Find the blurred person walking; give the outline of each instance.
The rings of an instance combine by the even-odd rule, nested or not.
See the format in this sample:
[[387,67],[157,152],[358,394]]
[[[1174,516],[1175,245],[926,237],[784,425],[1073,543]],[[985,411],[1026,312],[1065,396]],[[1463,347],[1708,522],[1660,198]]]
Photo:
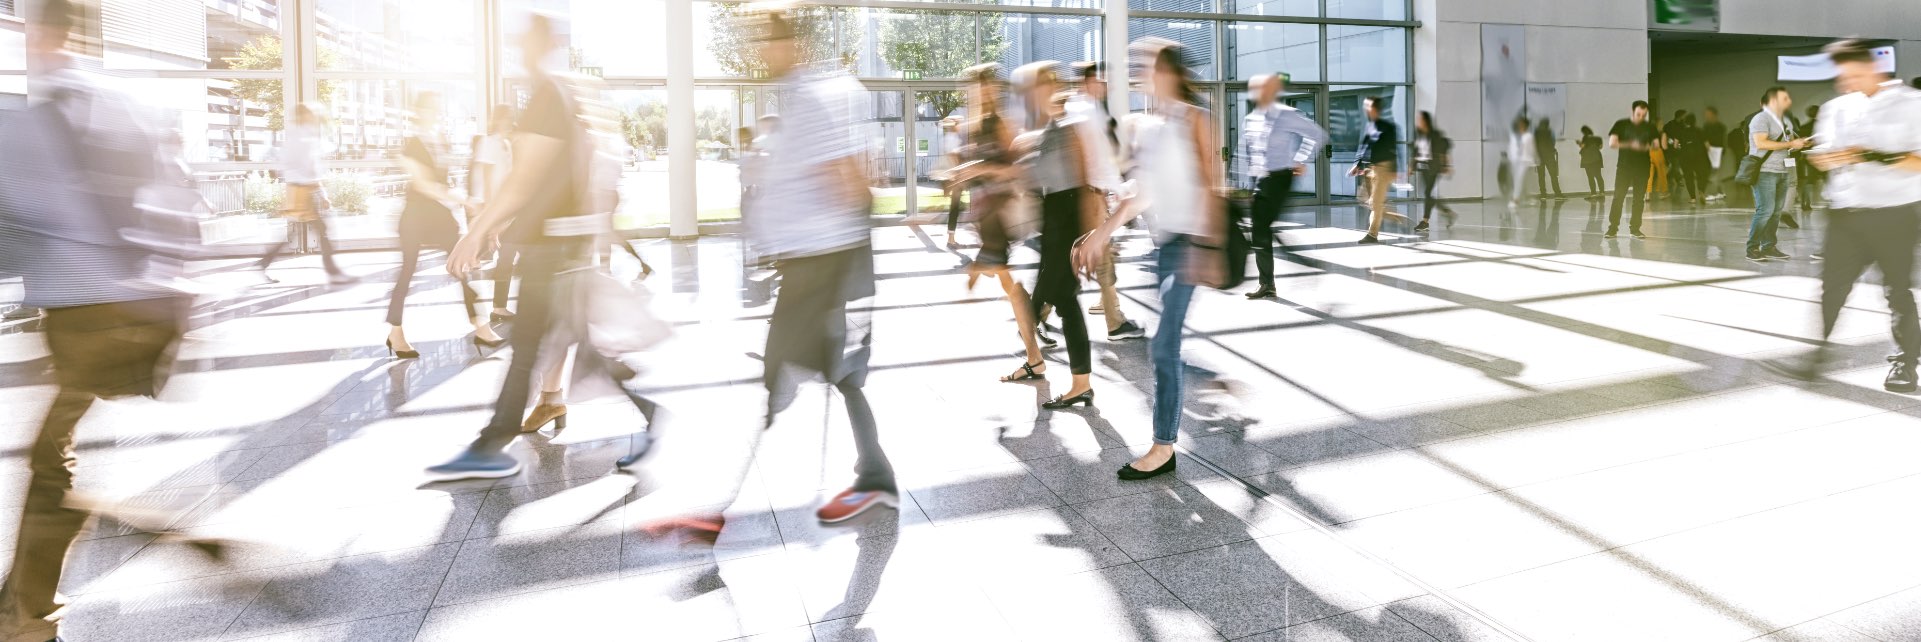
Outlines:
[[1534,146],[1534,160],[1536,164],[1537,189],[1539,198],[1545,200],[1549,198],[1550,179],[1553,190],[1553,198],[1558,199],[1564,198],[1559,182],[1559,165],[1555,131],[1549,119],[1542,118],[1535,125],[1530,137]]
[[1616,122],[1609,132],[1609,147],[1619,150],[1617,158],[1614,197],[1604,238],[1615,238],[1618,234],[1624,204],[1632,203],[1632,213],[1629,223],[1630,234],[1637,239],[1645,238],[1641,225],[1646,203],[1652,152],[1658,142],[1658,133],[1648,119],[1649,108],[1647,102],[1638,100],[1632,103],[1630,117]]
[[[504,451],[521,432],[535,430],[550,421],[563,428],[564,406],[558,408],[560,369],[568,347],[578,342],[574,380],[581,381],[586,373],[601,373],[623,380],[633,373],[597,355],[583,335],[580,298],[596,292],[592,259],[608,230],[613,187],[605,178],[597,185],[593,178],[598,165],[601,173],[618,172],[618,148],[598,146],[573,85],[547,72],[541,64],[557,46],[555,27],[548,16],[533,13],[518,41],[531,95],[513,133],[514,169],[449,255],[446,269],[457,275],[477,268],[479,251],[494,235],[519,248],[520,304],[512,340],[512,356],[489,422],[460,456],[425,470],[431,480],[508,477],[520,471],[520,462]],[[546,410],[524,418],[536,371],[547,371]],[[650,422],[648,433],[656,433],[656,406],[616,383]],[[637,460],[653,439],[651,434],[637,435],[627,459]],[[554,332],[565,324],[570,332]],[[562,274],[579,275],[563,281]]]
[[[1101,62],[1077,62],[1073,66],[1080,82],[1066,104],[1067,114],[1074,123],[1085,130],[1083,140],[1087,142],[1092,186],[1097,189],[1105,215],[1112,210],[1111,204],[1118,202],[1121,179],[1117,164],[1117,122],[1105,105],[1107,98],[1106,65]],[[1094,274],[1100,293],[1100,303],[1088,308],[1088,312],[1104,315],[1109,342],[1145,337],[1145,329],[1127,318],[1119,306],[1120,298],[1116,289],[1117,276],[1114,267],[1117,253],[1110,247],[1110,256]]]
[[1528,119],[1524,114],[1516,117],[1510,130],[1504,155],[1507,165],[1508,182],[1507,207],[1510,211],[1518,209],[1524,190],[1525,178],[1529,173],[1529,169],[1539,161],[1535,156],[1537,149]]
[[1102,170],[1101,157],[1106,141],[1097,128],[1080,126],[1066,111],[1066,96],[1056,96],[1060,88],[1051,60],[1026,64],[1013,71],[1013,84],[1021,93],[1029,127],[1014,142],[1029,187],[1040,198],[1040,261],[1033,290],[1034,304],[1052,306],[1060,317],[1073,381],[1069,391],[1041,404],[1045,409],[1062,409],[1078,404],[1093,406],[1091,346],[1083,312],[1077,298],[1082,285],[1072,263],[1074,243],[1108,217],[1103,185],[1114,185],[1117,180]]
[[1457,215],[1447,204],[1436,198],[1434,192],[1441,178],[1452,173],[1451,159],[1452,141],[1435,127],[1433,114],[1422,110],[1417,115],[1414,143],[1414,166],[1422,182],[1423,198],[1423,218],[1415,228],[1416,233],[1429,231],[1431,218],[1436,208],[1440,209],[1448,227],[1452,227]]
[[1664,131],[1662,122],[1656,117],[1650,117],[1650,126],[1653,132],[1653,139],[1650,146],[1649,155],[1651,166],[1650,174],[1646,178],[1648,196],[1646,200],[1651,201],[1667,198],[1670,194],[1669,165],[1668,158],[1671,141]]
[[1133,44],[1133,56],[1148,77],[1142,79],[1154,97],[1150,111],[1129,116],[1122,129],[1123,146],[1139,171],[1139,191],[1126,201],[1120,213],[1101,224],[1074,251],[1075,266],[1083,271],[1093,268],[1105,251],[1114,231],[1142,212],[1149,216],[1158,250],[1156,276],[1162,312],[1149,346],[1154,369],[1153,446],[1143,455],[1116,471],[1121,480],[1147,479],[1176,471],[1174,452],[1182,412],[1184,368],[1181,353],[1184,324],[1197,284],[1220,285],[1225,264],[1222,253],[1228,228],[1224,200],[1218,192],[1226,185],[1213,151],[1219,149],[1210,112],[1202,104],[1176,43],[1149,37]]
[[[415,97],[412,115],[412,133],[405,139],[400,163],[408,175],[406,200],[399,220],[399,242],[402,261],[390,298],[387,319],[390,329],[386,345],[392,355],[402,358],[416,358],[420,355],[407,340],[402,325],[406,299],[422,253],[429,245],[451,250],[460,239],[460,227],[453,208],[469,206],[452,194],[449,187],[449,172],[445,162],[446,146],[438,131],[441,102],[438,93],[424,92]],[[476,347],[498,347],[506,342],[492,330],[487,317],[478,313],[478,295],[466,277],[467,269],[454,273],[462,291],[464,309],[474,329],[472,341]]]
[[[1258,75],[1249,80],[1249,87],[1254,93],[1254,105],[1243,121],[1239,158],[1245,163],[1243,174],[1253,183],[1254,197],[1250,211],[1252,242],[1259,278],[1258,288],[1245,296],[1250,299],[1276,298],[1273,253],[1277,238],[1274,228],[1295,179],[1301,175],[1328,139],[1327,132],[1295,108],[1279,103],[1276,99],[1285,88],[1285,74]],[[1425,219],[1416,231],[1426,228]]]
[[758,254],[776,259],[782,285],[772,313],[764,357],[765,413],[760,429],[743,446],[749,457],[719,457],[724,483],[701,486],[696,492],[711,495],[712,502],[682,504],[707,507],[707,513],[651,524],[649,530],[688,524],[709,542],[725,524],[718,508],[732,503],[747,475],[759,437],[796,398],[800,375],[817,373],[841,394],[858,453],[854,481],[814,513],[822,523],[842,523],[877,507],[898,507],[899,497],[894,471],[880,443],[876,418],[864,392],[871,347],[871,314],[866,307],[876,291],[869,219],[872,197],[863,159],[864,146],[854,130],[861,84],[845,73],[804,67],[792,15],[764,10],[743,23],[781,94],[782,132],[765,147],[768,158],[760,185],[781,200],[764,203],[745,220],[746,238]]
[[1723,167],[1728,164],[1726,146],[1725,142],[1729,132],[1728,126],[1720,120],[1718,109],[1712,105],[1703,111],[1703,120],[1700,127],[1703,140],[1708,147],[1707,151],[1708,169],[1703,181],[1706,187],[1708,200],[1718,200],[1725,197],[1722,184]]
[[[36,437],[26,451],[29,475],[9,572],[0,593],[0,639],[58,640],[68,601],[59,591],[69,553],[92,514],[106,512],[122,523],[164,531],[168,528],[92,505],[75,492],[75,429],[99,398],[155,395],[162,387],[185,322],[189,300],[156,281],[156,253],[129,240],[143,224],[136,195],[155,183],[163,159],[156,154],[162,143],[142,121],[148,108],[105,88],[90,74],[77,70],[65,51],[81,17],[67,0],[44,0],[25,10],[28,81],[36,90],[28,109],[9,114],[0,136],[0,220],[0,271],[24,275],[25,304],[45,310],[42,323],[56,391]],[[218,547],[202,541],[201,550],[214,553]]]
[[[498,196],[512,167],[511,135],[515,127],[513,109],[510,105],[498,104],[492,108],[487,132],[479,138],[472,152],[472,167],[468,181],[470,198],[481,206]],[[483,254],[491,253],[495,255],[491,276],[493,282],[491,320],[508,322],[515,314],[508,306],[518,248],[500,243],[496,239],[489,242],[492,251],[483,250]],[[477,215],[479,209],[470,209],[468,213]],[[469,218],[468,223],[472,228],[475,216]]]
[[1041,380],[1046,369],[1036,317],[1036,307],[1024,286],[1014,279],[1008,266],[1012,246],[1022,222],[1016,221],[1020,186],[1025,179],[1014,151],[1014,132],[1001,113],[999,64],[986,62],[963,71],[969,103],[967,120],[960,126],[964,142],[957,152],[959,163],[950,174],[949,182],[969,192],[968,201],[980,244],[975,256],[969,263],[969,289],[983,274],[995,276],[1012,306],[1025,357],[1022,366],[999,380],[1003,382]]
[[283,212],[287,222],[286,239],[270,248],[257,265],[261,278],[268,283],[278,283],[265,272],[283,251],[298,238],[304,237],[309,226],[317,232],[323,265],[331,283],[337,285],[350,283],[356,280],[342,272],[336,263],[325,211],[333,208],[321,182],[324,173],[322,162],[329,146],[328,125],[314,104],[302,103],[297,105],[282,148],[282,181],[285,186]]
[[1368,191],[1367,200],[1370,216],[1367,234],[1357,242],[1364,244],[1379,243],[1378,234],[1383,221],[1390,217],[1405,221],[1405,216],[1387,209],[1386,201],[1397,177],[1396,171],[1399,166],[1399,150],[1398,129],[1395,123],[1383,116],[1382,96],[1365,96],[1364,105],[1368,122],[1363,131],[1356,163],[1348,175],[1363,178]]
[[1601,201],[1606,199],[1605,182],[1603,178],[1604,160],[1602,150],[1605,143],[1600,137],[1596,136],[1591,128],[1584,125],[1581,129],[1582,135],[1578,143],[1580,151],[1581,165],[1586,175],[1589,194],[1586,200]]
[[1746,259],[1755,262],[1792,258],[1776,248],[1778,216],[1790,193],[1790,177],[1795,165],[1790,153],[1811,146],[1810,138],[1795,138],[1797,133],[1783,117],[1793,101],[1784,87],[1776,86],[1766,90],[1761,101],[1762,111],[1750,120],[1748,129],[1751,140],[1749,157],[1743,160],[1740,180],[1751,181],[1755,202],[1746,249]]
[[1835,82],[1840,95],[1825,104],[1814,138],[1819,144],[1807,158],[1829,174],[1826,192],[1830,208],[1823,249],[1826,259],[1822,267],[1822,342],[1806,356],[1784,363],[1771,361],[1770,366],[1807,380],[1818,374],[1839,315],[1859,277],[1870,265],[1879,267],[1891,316],[1891,328],[1896,350],[1883,388],[1904,394],[1917,390],[1916,363],[1921,357],[1921,327],[1912,290],[1915,245],[1921,238],[1921,93],[1878,69],[1870,44],[1859,40],[1842,40],[1825,48],[1839,72]]

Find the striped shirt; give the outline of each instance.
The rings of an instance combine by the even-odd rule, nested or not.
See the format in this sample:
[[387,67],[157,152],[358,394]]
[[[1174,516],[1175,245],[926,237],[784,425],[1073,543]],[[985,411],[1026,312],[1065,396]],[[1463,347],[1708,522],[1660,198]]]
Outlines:
[[135,207],[135,193],[153,183],[158,166],[155,153],[159,142],[143,127],[132,103],[118,94],[100,89],[77,71],[64,70],[51,74],[48,85],[58,98],[12,114],[0,127],[0,163],[0,271],[25,277],[25,306],[57,308],[152,299],[170,294],[153,286],[146,278],[151,252],[126,240],[126,233],[139,227],[140,216]]
[[868,244],[870,231],[868,200],[861,192],[869,186],[843,184],[848,179],[829,170],[833,164],[859,160],[864,149],[853,127],[859,99],[867,93],[851,75],[795,69],[780,79],[780,127],[778,135],[769,138],[764,149],[765,159],[758,167],[756,208],[743,220],[749,241],[760,255],[771,257],[800,257],[826,254]]
[[1241,157],[1246,160],[1244,175],[1250,179],[1258,179],[1278,170],[1291,168],[1311,162],[1319,148],[1324,145],[1328,137],[1326,131],[1298,110],[1288,106],[1275,104],[1263,109],[1257,108],[1245,117],[1241,144],[1242,150]]

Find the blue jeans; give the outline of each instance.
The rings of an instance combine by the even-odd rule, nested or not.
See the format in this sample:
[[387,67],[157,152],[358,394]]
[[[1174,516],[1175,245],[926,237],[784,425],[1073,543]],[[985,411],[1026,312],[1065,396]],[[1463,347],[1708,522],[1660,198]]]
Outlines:
[[1746,245],[1746,251],[1750,253],[1764,252],[1775,248],[1780,211],[1786,199],[1790,184],[1789,173],[1760,172],[1758,181],[1753,187],[1755,210],[1751,220],[1750,237]]
[[1182,331],[1195,289],[1195,285],[1182,279],[1182,271],[1190,244],[1187,236],[1178,236],[1159,247],[1157,269],[1158,291],[1162,307],[1158,324],[1150,342],[1150,351],[1155,377],[1153,416],[1154,443],[1159,444],[1174,444],[1177,439],[1183,403],[1184,368],[1181,358]]

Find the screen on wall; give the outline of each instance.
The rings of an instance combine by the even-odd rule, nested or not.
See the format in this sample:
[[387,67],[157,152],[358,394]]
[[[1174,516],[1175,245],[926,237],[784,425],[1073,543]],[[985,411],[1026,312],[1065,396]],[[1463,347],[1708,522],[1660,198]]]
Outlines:
[[1651,0],[1650,15],[1652,29],[1685,30],[1718,31],[1718,0]]

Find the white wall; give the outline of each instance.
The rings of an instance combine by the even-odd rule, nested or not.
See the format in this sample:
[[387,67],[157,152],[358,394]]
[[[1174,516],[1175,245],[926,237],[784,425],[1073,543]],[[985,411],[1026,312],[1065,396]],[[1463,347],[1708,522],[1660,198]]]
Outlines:
[[[1481,110],[1481,24],[1510,24],[1527,26],[1525,82],[1566,84],[1567,123],[1555,123],[1563,191],[1582,191],[1584,184],[1575,137],[1581,124],[1588,124],[1604,134],[1613,121],[1625,115],[1629,102],[1646,98],[1648,60],[1645,4],[1620,0],[1431,0],[1416,0],[1416,14],[1425,26],[1416,37],[1417,83],[1427,83],[1416,92],[1423,109],[1433,110],[1439,127],[1455,140],[1454,176],[1441,184],[1437,192],[1447,198],[1483,197],[1484,178],[1499,158],[1485,158]],[[1431,59],[1431,79],[1422,75]],[[1607,166],[1614,166],[1611,151]]]

